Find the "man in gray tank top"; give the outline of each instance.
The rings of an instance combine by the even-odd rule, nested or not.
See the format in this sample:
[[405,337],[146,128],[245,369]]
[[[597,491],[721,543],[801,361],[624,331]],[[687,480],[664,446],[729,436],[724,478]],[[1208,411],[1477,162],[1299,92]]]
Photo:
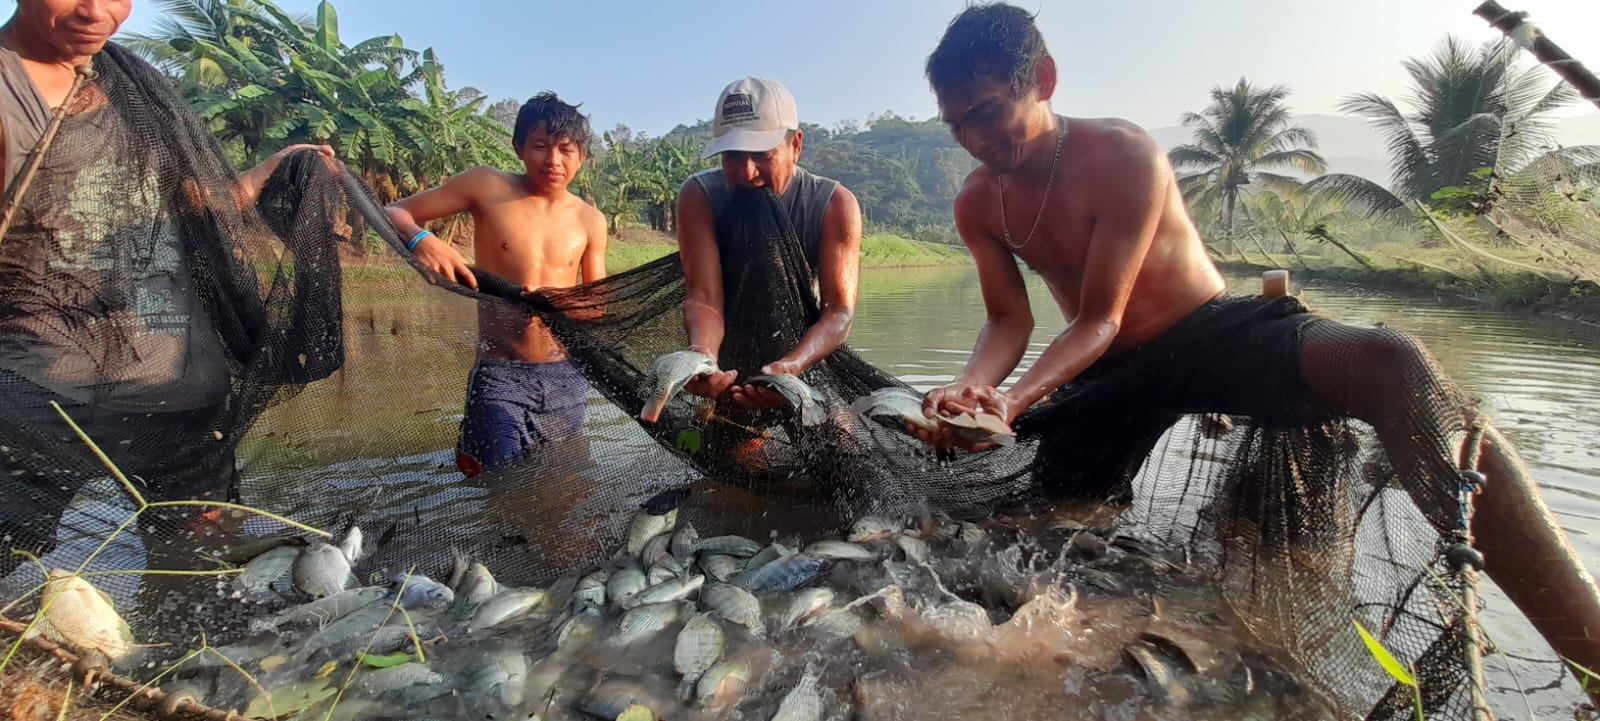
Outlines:
[[[862,217],[856,197],[839,182],[809,172],[798,165],[803,143],[795,100],[782,84],[765,78],[745,77],[726,86],[718,99],[713,125],[714,136],[703,157],[721,156],[721,167],[697,173],[684,183],[679,195],[677,236],[688,293],[683,310],[691,348],[716,358],[722,347],[724,332],[722,268],[714,226],[734,189],[768,187],[779,196],[802,245],[821,304],[821,315],[794,348],[764,366],[761,372],[797,374],[829,355],[848,338],[857,294]],[[710,398],[730,391],[735,402],[752,406],[777,406],[784,400],[766,388],[736,384],[736,372],[728,370],[691,381],[688,391]]]

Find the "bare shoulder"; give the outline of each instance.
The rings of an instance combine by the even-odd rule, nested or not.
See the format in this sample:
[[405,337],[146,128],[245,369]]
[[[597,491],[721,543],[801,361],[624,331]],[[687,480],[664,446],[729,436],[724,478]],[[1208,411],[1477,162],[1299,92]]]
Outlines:
[[1122,163],[1136,159],[1165,158],[1165,153],[1160,146],[1144,128],[1132,122],[1119,118],[1073,119],[1074,129],[1084,128],[1089,130],[1090,140],[1088,158],[1091,162],[1109,162]]
[[576,215],[580,223],[587,228],[598,226],[604,228],[606,221],[605,215],[595,206],[574,195],[572,199],[575,206]]
[[826,215],[829,219],[848,222],[851,218],[859,218],[861,214],[859,202],[854,193],[841,183],[836,185],[831,195],[827,208]]
[[512,186],[516,180],[515,176],[500,169],[488,166],[477,166],[463,171],[454,176],[449,182],[462,190],[475,196],[479,196],[494,191],[499,191]]
[[967,175],[953,202],[953,207],[958,228],[963,225],[981,221],[990,211],[997,201],[995,175],[985,167],[980,165]]

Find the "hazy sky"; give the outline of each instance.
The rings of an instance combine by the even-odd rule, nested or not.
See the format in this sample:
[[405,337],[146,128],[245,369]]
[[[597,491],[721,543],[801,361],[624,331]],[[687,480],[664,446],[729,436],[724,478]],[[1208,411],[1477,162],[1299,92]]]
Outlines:
[[[653,2],[510,0],[337,0],[343,39],[348,43],[375,35],[398,32],[409,48],[433,47],[442,57],[451,87],[474,85],[495,98],[524,98],[545,88],[582,103],[600,129],[620,123],[657,135],[680,123],[709,117],[720,87],[743,74],[765,75],[786,83],[796,95],[802,119],[825,125],[886,110],[921,119],[936,112],[921,69],[927,54],[966,0],[809,0],[791,3],[708,0]],[[1342,96],[1359,90],[1402,96],[1406,79],[1401,59],[1430,52],[1447,32],[1476,41],[1493,40],[1499,33],[1470,13],[1480,0],[1208,0],[1118,0],[1107,2],[1028,0],[1063,75],[1055,109],[1069,115],[1124,117],[1150,127],[1176,124],[1180,112],[1204,105],[1209,87],[1245,76],[1254,82],[1291,84],[1291,108],[1300,113],[1334,113]],[[1524,10],[1573,56],[1600,72],[1600,0],[1501,0],[1512,10]],[[127,30],[145,29],[160,11],[151,0],[137,0]],[[289,11],[314,12],[316,0],[278,0]],[[1569,107],[1562,115],[1600,112],[1591,105]]]

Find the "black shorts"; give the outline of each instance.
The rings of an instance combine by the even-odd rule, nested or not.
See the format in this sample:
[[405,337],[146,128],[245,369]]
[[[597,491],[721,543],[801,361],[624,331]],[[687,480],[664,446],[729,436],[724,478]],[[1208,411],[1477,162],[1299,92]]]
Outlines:
[[1300,422],[1313,411],[1301,377],[1302,332],[1309,324],[1327,321],[1312,314],[1296,297],[1220,296],[1200,307],[1157,339],[1141,347],[1099,361],[1051,396],[1047,403],[1026,412],[1015,424],[1019,437],[1040,439],[1033,475],[1041,489],[1053,495],[1126,500],[1128,484],[1162,434],[1184,414],[1213,413],[1247,416],[1260,423]]

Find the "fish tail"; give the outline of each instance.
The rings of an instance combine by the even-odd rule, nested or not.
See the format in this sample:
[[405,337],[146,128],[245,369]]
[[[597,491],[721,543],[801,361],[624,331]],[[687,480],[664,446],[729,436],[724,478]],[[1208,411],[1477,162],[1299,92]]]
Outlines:
[[697,679],[692,679],[685,676],[677,687],[677,694],[679,699],[686,704],[692,702],[696,686]]
[[644,422],[653,423],[657,422],[662,411],[670,396],[660,396],[647,403],[640,415],[640,420]]

